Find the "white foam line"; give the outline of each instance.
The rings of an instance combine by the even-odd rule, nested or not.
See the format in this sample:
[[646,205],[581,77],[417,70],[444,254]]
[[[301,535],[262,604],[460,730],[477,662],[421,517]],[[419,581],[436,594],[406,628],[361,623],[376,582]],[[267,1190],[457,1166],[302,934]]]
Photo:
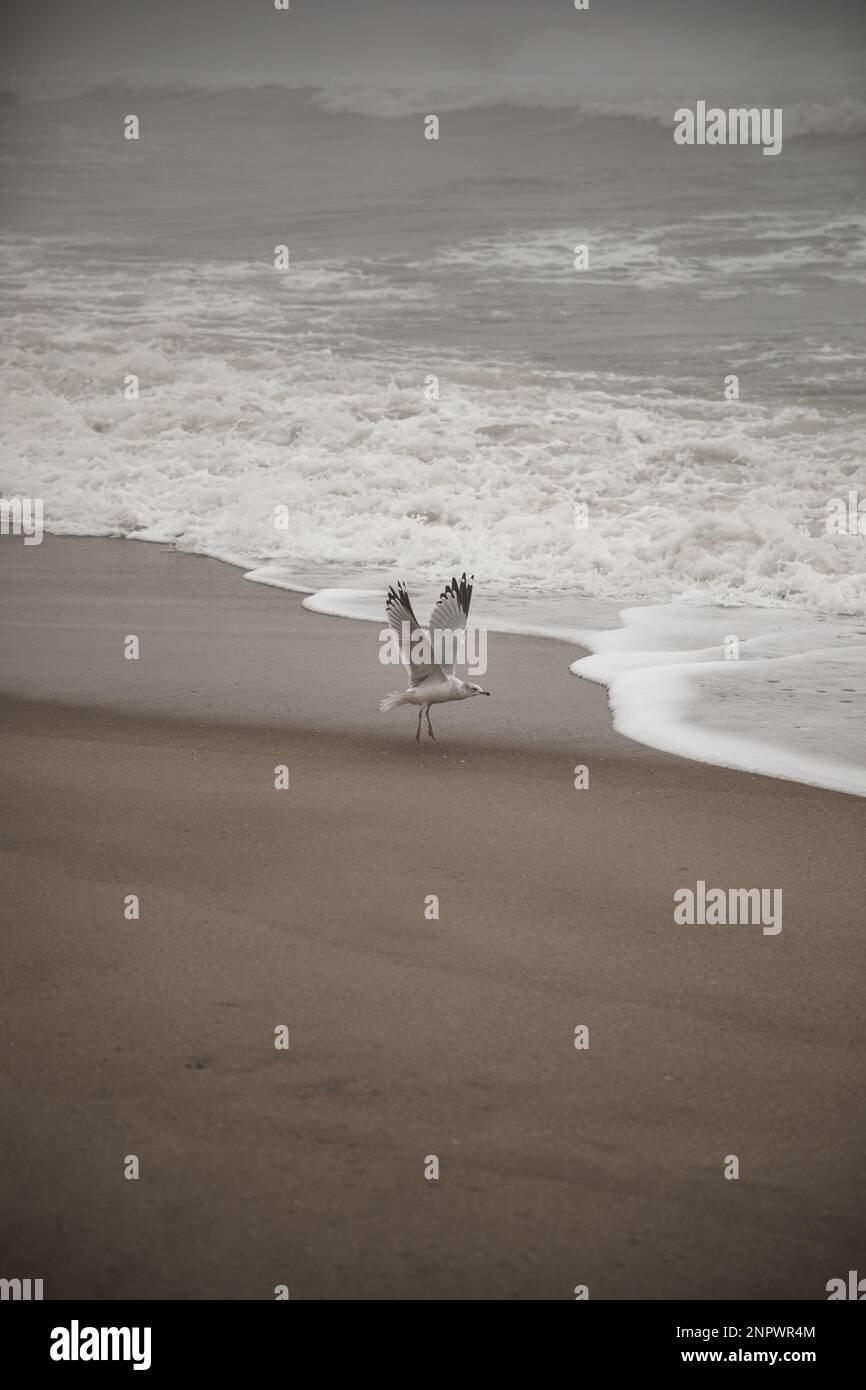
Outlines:
[[690,725],[685,714],[694,702],[688,678],[691,673],[705,673],[714,667],[730,674],[730,664],[726,661],[683,663],[669,653],[670,663],[623,670],[602,675],[592,656],[576,660],[570,667],[573,674],[607,686],[614,727],[620,734],[650,747],[698,762],[866,797],[866,769],[845,770],[842,766],[761,741]]
[[[689,724],[688,713],[697,704],[689,677],[717,670],[731,675],[731,662],[718,659],[719,644],[688,652],[595,650],[569,664],[573,675],[607,686],[614,728],[621,734],[641,744],[697,762],[859,796],[866,796],[866,769],[850,768],[766,742]],[[302,605],[312,612],[386,625],[381,589],[330,588],[307,594]],[[486,620],[482,612],[477,613],[477,625],[491,632],[559,640],[574,646],[605,648],[644,610],[624,609],[620,614],[621,628],[599,633],[573,628],[522,624],[505,619]],[[770,659],[773,664],[798,661],[817,652],[813,649],[808,653]],[[768,626],[779,614],[774,610],[767,612]]]

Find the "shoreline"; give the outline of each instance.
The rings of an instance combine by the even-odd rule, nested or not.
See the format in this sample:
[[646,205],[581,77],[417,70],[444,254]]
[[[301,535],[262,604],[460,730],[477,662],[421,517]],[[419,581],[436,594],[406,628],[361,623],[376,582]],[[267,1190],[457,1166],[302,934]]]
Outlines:
[[[68,563],[69,546],[76,546],[75,580],[94,605],[104,609],[106,597],[100,586],[106,572],[131,576],[152,595],[147,603],[128,595],[121,617],[137,627],[152,618],[154,602],[180,607],[178,627],[158,621],[157,665],[136,693],[134,681],[119,679],[117,662],[100,650],[100,667],[84,679],[77,662],[66,683],[56,661],[49,671],[37,652],[29,664],[21,651],[10,694],[20,697],[195,720],[363,732],[364,737],[389,740],[391,728],[401,728],[400,715],[382,718],[378,712],[383,693],[403,682],[392,665],[372,664],[374,617],[342,601],[335,607],[306,604],[308,599],[343,591],[296,589],[261,579],[262,568],[174,549],[170,544],[117,537],[55,536],[45,532],[53,549],[51,567]],[[581,626],[519,631],[494,626],[486,627],[500,661],[493,669],[509,695],[534,687],[540,693],[521,722],[499,718],[500,710],[465,720],[474,747],[562,748],[564,740],[602,744],[610,756],[669,759],[864,799],[864,782],[850,766],[771,739],[767,727],[758,739],[731,727],[716,729],[690,717],[690,693],[684,701],[674,682],[682,671],[708,673],[714,663],[677,665],[660,649],[659,663],[618,669],[605,644],[593,650],[581,644]],[[339,687],[323,683],[298,716],[289,706],[294,649],[316,669],[315,651],[330,638],[319,625],[324,617],[329,627],[338,623],[347,654],[346,676],[358,690],[352,707]],[[31,628],[46,626],[36,595],[28,591],[26,549],[20,544],[4,547],[3,583]],[[235,581],[240,577],[271,594],[270,607],[242,600]],[[750,674],[763,663],[768,683],[777,686],[788,677],[784,659],[747,664]],[[463,747],[464,719],[448,710],[443,727],[444,737]],[[236,621],[228,633],[214,622],[213,605],[218,597]],[[78,630],[96,629],[82,600],[71,615]],[[197,654],[205,658],[195,673],[200,688],[173,679],[174,668],[193,673]],[[256,680],[237,653],[244,647],[257,658]],[[545,707],[552,686],[560,717],[554,722]],[[598,697],[574,692],[572,682],[597,687]],[[267,661],[261,662],[261,642],[273,644]],[[202,633],[192,631],[197,614],[205,618]],[[844,744],[844,730],[835,730],[833,747]],[[114,564],[105,563],[105,545],[111,545]],[[116,546],[132,548],[121,561]],[[145,556],[147,550],[164,556],[160,562]],[[731,664],[717,662],[727,678]],[[855,739],[854,766],[862,749]]]
[[[2,693],[14,698],[112,710],[116,713],[256,727],[287,727],[363,736],[386,743],[414,741],[414,712],[402,709],[389,716],[379,712],[379,699],[403,677],[379,662],[374,625],[314,612],[302,606],[305,594],[246,581],[242,568],[154,543],[110,538],[48,536],[41,546],[28,549],[16,543],[0,551],[3,591],[16,614],[5,638],[16,650],[15,663],[4,671]],[[490,633],[490,665],[485,680],[498,686],[483,712],[472,702],[440,712],[439,742],[465,748],[509,747],[550,751],[591,743],[615,758],[682,761],[618,734],[613,728],[604,687],[575,678],[568,666],[584,649],[563,639]],[[140,637],[141,655],[137,662],[122,660],[122,639],[131,632]],[[123,585],[123,601],[112,598],[111,585]],[[86,662],[80,659],[81,643],[86,644]],[[527,689],[538,697],[524,704]]]
[[[9,1002],[1,1025],[5,1114],[0,1186],[8,1262],[45,1282],[45,1298],[271,1298],[278,1283],[300,1299],[567,1299],[585,1282],[592,1298],[824,1299],[827,1280],[855,1267],[862,1242],[865,1050],[862,1036],[862,803],[858,798],[661,755],[614,733],[603,688],[573,678],[554,641],[491,635],[489,682],[495,697],[433,716],[438,740],[414,743],[414,715],[393,723],[376,708],[388,678],[366,624],[313,615],[285,592],[246,582],[226,565],[145,544],[51,538],[24,554],[4,546],[3,800],[12,813],[2,842]],[[784,930],[770,938],[757,926],[673,926],[673,891],[700,882],[783,888]],[[122,639],[140,634],[140,662],[123,661]],[[139,1182],[123,1180],[124,1157],[141,1159]],[[589,765],[590,789],[574,789],[575,763]],[[740,1157],[740,1181],[723,1179],[727,1155]],[[290,768],[289,790],[274,790],[275,765]],[[290,1028],[290,1050],[274,1050],[275,1027]],[[427,1155],[440,1158],[439,1182],[424,1180]],[[127,894],[140,898],[139,920],[124,919]],[[574,1048],[575,1027],[589,1028],[589,1049]]]

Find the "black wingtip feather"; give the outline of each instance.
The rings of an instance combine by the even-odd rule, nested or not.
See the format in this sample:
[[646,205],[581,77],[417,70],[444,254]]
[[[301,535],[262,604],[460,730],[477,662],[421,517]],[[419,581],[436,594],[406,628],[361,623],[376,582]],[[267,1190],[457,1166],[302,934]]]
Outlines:
[[[450,582],[446,584],[440,595],[440,599],[446,599],[452,595],[456,598],[462,612],[468,616],[474,585],[474,575],[470,575],[468,580],[464,570],[459,581],[453,575]],[[389,585],[386,603],[386,608],[392,603],[399,603],[406,606],[411,612],[411,603],[404,581],[398,580],[395,585]]]
[[468,583],[465,570],[459,581],[453,576],[440,595],[440,599],[446,599],[453,595],[457,600],[461,611],[468,615],[474,583],[474,575],[470,575]]

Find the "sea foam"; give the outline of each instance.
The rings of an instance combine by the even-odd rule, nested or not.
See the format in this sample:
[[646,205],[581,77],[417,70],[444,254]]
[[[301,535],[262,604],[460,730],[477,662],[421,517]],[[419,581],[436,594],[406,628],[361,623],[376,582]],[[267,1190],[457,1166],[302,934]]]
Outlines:
[[[828,533],[827,508],[862,479],[862,430],[845,394],[857,364],[845,344],[820,337],[797,363],[791,341],[746,345],[752,364],[823,375],[823,392],[810,401],[778,390],[731,403],[677,379],[668,362],[641,372],[549,368],[443,341],[434,350],[414,330],[436,318],[453,324],[488,296],[476,273],[498,275],[500,303],[516,313],[526,272],[534,314],[549,272],[552,316],[561,293],[554,257],[569,257],[565,228],[439,247],[418,267],[308,257],[283,278],[256,262],[143,262],[32,238],[11,239],[3,250],[7,353],[0,371],[7,409],[0,466],[1,495],[42,498],[46,530],[68,534],[111,535],[166,542],[239,565],[259,582],[331,591],[340,572],[436,583],[467,567],[479,577],[478,593],[499,596],[498,620],[512,630],[566,635],[594,653],[577,665],[579,674],[607,683],[617,725],[631,737],[695,757],[859,791],[864,760],[852,724],[864,687],[859,628],[866,605],[864,537]],[[863,235],[857,220],[762,218],[749,223],[752,251],[725,250],[726,222],[706,237],[735,291],[755,277],[781,284],[798,232],[812,235],[833,274],[856,266]],[[646,276],[665,272],[665,237],[634,239],[609,229],[601,259],[639,295],[657,296]],[[742,641],[740,661],[728,663],[719,649],[725,623]],[[688,605],[695,629],[672,644],[670,622]],[[141,379],[139,400],[123,396],[128,373]],[[733,340],[720,346],[729,361],[741,350]],[[442,385],[437,397],[427,390],[432,372]]]

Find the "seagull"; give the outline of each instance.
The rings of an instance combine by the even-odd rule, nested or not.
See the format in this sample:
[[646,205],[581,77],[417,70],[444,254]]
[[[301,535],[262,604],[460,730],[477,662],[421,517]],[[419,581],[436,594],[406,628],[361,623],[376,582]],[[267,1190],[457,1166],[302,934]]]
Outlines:
[[[391,692],[380,702],[380,711],[387,711],[404,704],[419,706],[416,741],[420,740],[422,714],[426,711],[428,735],[435,740],[429,713],[431,705],[491,694],[478,685],[461,680],[454,675],[458,635],[465,630],[473,587],[464,572],[459,582],[454,578],[447,584],[431,613],[428,632],[422,629],[414,613],[408,592],[401,581],[389,588],[386,603],[387,622],[400,643],[401,658],[409,673],[409,687],[403,692]],[[431,659],[444,647],[447,659],[438,664]]]

